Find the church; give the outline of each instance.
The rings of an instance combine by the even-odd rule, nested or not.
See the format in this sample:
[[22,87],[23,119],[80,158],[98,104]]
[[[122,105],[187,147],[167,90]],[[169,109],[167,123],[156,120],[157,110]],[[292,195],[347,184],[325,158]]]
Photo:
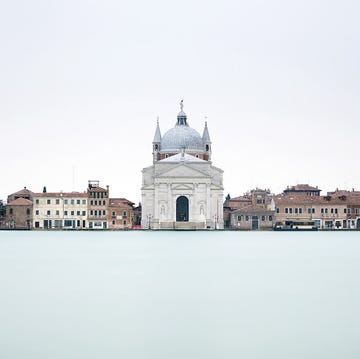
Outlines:
[[188,125],[187,116],[183,110],[183,101],[181,101],[180,109],[175,126],[169,130],[162,137],[158,121],[152,145],[153,151],[153,165],[142,169],[142,214],[141,225],[143,229],[154,229],[159,230],[180,229],[223,229],[223,171],[212,165],[211,159],[212,147],[208,128],[206,121],[202,136],[195,130]]

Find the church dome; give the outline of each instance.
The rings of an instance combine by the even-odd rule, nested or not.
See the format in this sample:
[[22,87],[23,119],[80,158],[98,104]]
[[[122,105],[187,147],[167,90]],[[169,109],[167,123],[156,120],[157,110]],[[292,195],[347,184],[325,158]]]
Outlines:
[[179,151],[184,148],[187,149],[195,149],[199,150],[203,148],[203,142],[201,137],[198,132],[187,125],[183,125],[177,124],[173,129],[168,130],[162,138],[161,143],[161,151],[173,151],[171,150]]

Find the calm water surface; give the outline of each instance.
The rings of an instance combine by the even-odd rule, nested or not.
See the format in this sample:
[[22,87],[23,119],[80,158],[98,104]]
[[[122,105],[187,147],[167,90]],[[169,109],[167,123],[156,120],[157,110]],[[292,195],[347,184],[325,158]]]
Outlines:
[[274,233],[228,232],[0,232],[0,359],[44,359],[101,358],[148,359],[222,358],[331,359],[360,358],[360,232]]

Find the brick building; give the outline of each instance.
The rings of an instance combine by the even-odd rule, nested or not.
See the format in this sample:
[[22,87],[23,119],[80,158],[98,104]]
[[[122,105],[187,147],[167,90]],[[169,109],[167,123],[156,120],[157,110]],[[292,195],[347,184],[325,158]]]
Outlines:
[[109,200],[108,217],[109,229],[132,229],[132,218],[133,212],[132,214],[134,203],[124,198],[110,198]]
[[108,222],[109,200],[109,186],[106,186],[106,189],[99,187],[99,181],[95,180],[96,181],[90,180],[88,184],[87,194],[88,198],[88,213],[89,229],[105,229],[109,228]]
[[6,225],[8,229],[26,229],[28,230],[32,228],[32,223],[33,203],[31,200],[20,197],[12,201],[7,204],[6,213]]

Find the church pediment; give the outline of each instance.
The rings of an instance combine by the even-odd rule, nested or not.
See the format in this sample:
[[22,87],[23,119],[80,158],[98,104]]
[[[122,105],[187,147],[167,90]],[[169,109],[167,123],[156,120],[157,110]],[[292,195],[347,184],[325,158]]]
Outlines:
[[158,173],[155,177],[164,178],[164,177],[179,178],[192,178],[190,177],[199,178],[208,178],[209,176],[208,174],[200,169],[196,168],[195,165],[191,166],[184,164],[180,164],[173,167],[164,169],[164,171]]

